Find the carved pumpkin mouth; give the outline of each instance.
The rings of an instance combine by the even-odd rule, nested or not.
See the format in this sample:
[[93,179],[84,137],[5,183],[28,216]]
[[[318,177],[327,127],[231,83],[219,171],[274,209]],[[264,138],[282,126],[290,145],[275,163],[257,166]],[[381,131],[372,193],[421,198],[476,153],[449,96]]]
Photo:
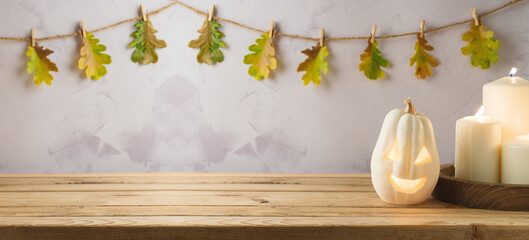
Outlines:
[[428,177],[424,177],[417,179],[405,179],[399,178],[395,176],[388,172],[388,174],[387,172],[389,182],[391,183],[395,190],[399,191],[404,193],[413,194],[420,190],[425,185],[427,178]]

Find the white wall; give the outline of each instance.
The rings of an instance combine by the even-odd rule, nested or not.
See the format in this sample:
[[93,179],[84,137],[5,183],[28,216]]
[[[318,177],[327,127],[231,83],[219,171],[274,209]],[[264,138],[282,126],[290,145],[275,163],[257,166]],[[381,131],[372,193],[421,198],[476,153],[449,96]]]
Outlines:
[[[87,80],[77,68],[80,40],[76,37],[39,42],[44,46],[55,51],[50,57],[59,68],[51,87],[44,84],[37,87],[25,69],[27,42],[0,41],[0,173],[120,172],[195,172],[261,172],[350,173],[368,172],[370,157],[385,114],[393,108],[402,108],[404,98],[411,97],[419,110],[430,117],[434,126],[442,163],[453,162],[455,120],[473,114],[481,103],[481,85],[506,75],[513,65],[519,68],[520,76],[528,78],[529,42],[528,3],[523,2],[483,19],[484,24],[495,33],[502,46],[498,52],[500,61],[488,70],[472,67],[468,56],[461,55],[460,48],[465,45],[460,36],[470,27],[466,25],[426,35],[435,50],[432,54],[442,63],[436,69],[433,77],[424,81],[417,80],[408,64],[415,44],[415,36],[379,41],[381,50],[391,65],[384,80],[369,81],[358,71],[359,57],[365,47],[365,41],[330,42],[329,70],[320,86],[303,86],[300,73],[296,72],[297,65],[306,57],[300,51],[312,46],[314,42],[279,37],[276,42],[279,66],[270,79],[259,82],[247,75],[248,66],[241,61],[259,34],[227,23],[221,23],[228,49],[223,50],[225,61],[215,66],[197,64],[195,59],[197,51],[186,46],[196,36],[204,18],[178,5],[151,18],[160,38],[167,42],[168,47],[159,51],[159,63],[143,67],[130,61],[131,49],[127,48],[134,25],[130,23],[94,34],[107,46],[113,62],[108,68],[109,74],[99,81]],[[328,37],[369,35],[372,23],[380,25],[377,34],[386,35],[418,30],[420,19],[427,19],[427,29],[470,18],[470,7],[477,7],[480,14],[508,1],[445,1],[289,0],[217,0],[217,15],[266,30],[271,19],[276,20],[281,32],[318,37],[320,27],[324,27]],[[4,0],[0,12],[0,36],[26,37],[33,26],[39,37],[75,32],[80,20],[85,19],[88,30],[102,27],[138,15],[139,0],[52,0]],[[169,3],[164,0],[144,1],[151,11]],[[212,1],[183,1],[206,11]]]

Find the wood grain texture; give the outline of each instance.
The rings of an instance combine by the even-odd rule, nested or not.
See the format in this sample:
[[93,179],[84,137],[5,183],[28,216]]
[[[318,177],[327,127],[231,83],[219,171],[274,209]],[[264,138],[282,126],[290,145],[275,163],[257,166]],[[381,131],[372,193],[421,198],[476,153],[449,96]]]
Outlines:
[[327,177],[323,177],[317,174],[311,174],[304,177],[292,177],[288,174],[281,175],[277,174],[269,174],[272,176],[268,176],[261,174],[255,174],[257,176],[229,174],[225,176],[214,174],[210,176],[201,174],[194,175],[188,174],[178,175],[180,174],[161,174],[159,177],[151,174],[140,174],[136,176],[128,174],[119,175],[103,174],[92,174],[94,175],[81,174],[77,176],[70,174],[54,174],[47,177],[41,174],[28,174],[28,178],[20,174],[0,174],[0,186],[9,185],[47,185],[74,184],[78,186],[84,184],[186,184],[256,184],[279,185],[287,184],[292,185],[305,185],[309,184],[316,185],[362,185],[371,186],[371,181],[370,177],[363,174],[353,177],[342,177],[339,174],[337,178]]
[[382,202],[374,192],[369,175],[289,174],[168,174],[106,174],[0,175],[0,239],[186,239],[304,239],[448,239],[526,239],[529,234],[529,212],[505,212],[466,208],[431,199],[421,204],[409,206],[390,205]]
[[529,185],[505,184],[501,184],[477,182],[460,179],[454,177],[455,168],[453,164],[446,164],[441,166],[440,175],[437,185],[432,194],[433,197],[439,200],[450,203],[471,208],[510,211],[529,211]]

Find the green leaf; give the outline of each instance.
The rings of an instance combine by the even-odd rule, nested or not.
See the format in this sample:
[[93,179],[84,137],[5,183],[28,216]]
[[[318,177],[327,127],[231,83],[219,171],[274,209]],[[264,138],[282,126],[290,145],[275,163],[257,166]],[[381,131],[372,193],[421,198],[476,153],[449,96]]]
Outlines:
[[34,76],[35,84],[38,86],[44,81],[46,84],[51,86],[51,81],[53,80],[53,76],[50,73],[50,71],[58,72],[58,68],[57,68],[56,64],[50,61],[47,56],[54,52],[49,49],[45,49],[37,44],[35,44],[35,47],[29,46],[26,54],[30,58],[27,64],[27,72],[30,73],[35,72]]
[[467,46],[463,47],[461,50],[464,55],[471,55],[471,64],[476,67],[479,66],[483,69],[489,69],[491,63],[496,63],[498,60],[498,56],[495,50],[497,50],[501,47],[499,41],[492,38],[494,34],[492,31],[487,31],[484,25],[480,24],[476,25],[472,22],[471,28],[468,32],[464,33],[462,37],[463,41],[468,42]]
[[250,46],[249,50],[253,52],[245,56],[243,62],[246,64],[251,64],[248,71],[249,75],[254,77],[257,80],[261,80],[269,76],[270,70],[275,70],[277,62],[275,58],[274,59],[275,51],[272,39],[269,38],[269,33],[267,32],[257,39],[255,44]]
[[80,51],[81,56],[78,63],[79,67],[81,70],[85,69],[86,76],[94,80],[98,80],[107,73],[106,67],[103,65],[112,63],[110,56],[101,52],[106,51],[106,46],[99,44],[99,39],[95,38],[93,34],[86,32],[86,37],[84,37],[82,43]]
[[432,51],[434,48],[430,45],[427,44],[428,42],[423,35],[422,39],[419,32],[417,35],[417,41],[415,47],[415,52],[414,56],[410,60],[410,66],[413,66],[415,63],[415,76],[419,79],[426,79],[427,77],[432,75],[432,71],[431,67],[435,67],[439,65],[439,63],[434,57],[427,53],[427,51]]
[[156,63],[158,60],[158,56],[156,52],[155,48],[165,48],[167,45],[165,41],[158,39],[155,35],[156,32],[158,32],[152,25],[151,21],[147,17],[146,21],[141,20],[134,25],[137,30],[130,35],[135,39],[129,44],[129,48],[136,48],[133,53],[131,58],[133,62],[137,62],[143,64]]
[[197,56],[197,61],[200,63],[205,63],[211,65],[217,62],[222,62],[224,58],[222,53],[219,48],[226,48],[226,44],[220,39],[225,35],[218,29],[222,26],[217,22],[213,20],[209,22],[207,18],[204,23],[202,27],[198,31],[200,34],[198,38],[189,42],[188,46],[191,48],[198,48],[199,52]]
[[368,45],[364,52],[360,57],[362,62],[359,65],[359,70],[364,72],[365,76],[371,80],[375,80],[383,78],[385,76],[385,72],[380,68],[382,67],[387,68],[389,65],[389,61],[384,58],[380,55],[381,53],[378,49],[378,43],[376,40],[372,43],[368,38]]
[[325,44],[323,47],[318,44],[318,45],[312,47],[312,49],[306,49],[301,52],[308,56],[304,62],[300,63],[297,69],[297,72],[305,71],[306,73],[302,77],[303,82],[304,80],[304,85],[308,85],[311,81],[317,86],[321,83],[321,72],[326,73],[328,70],[328,64],[325,60],[325,56],[328,56],[329,54],[327,50],[327,46]]

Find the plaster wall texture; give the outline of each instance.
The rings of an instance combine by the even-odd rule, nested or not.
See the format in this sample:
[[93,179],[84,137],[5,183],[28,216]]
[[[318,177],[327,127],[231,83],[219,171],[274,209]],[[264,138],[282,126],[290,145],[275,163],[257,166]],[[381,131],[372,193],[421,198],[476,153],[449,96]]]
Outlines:
[[[260,34],[228,23],[221,23],[228,48],[224,49],[225,62],[212,66],[196,63],[197,50],[188,48],[187,43],[195,37],[205,18],[177,5],[151,18],[160,39],[167,41],[168,47],[159,51],[159,63],[142,66],[130,61],[132,49],[127,48],[134,30],[132,22],[95,34],[108,49],[113,61],[106,76],[98,81],[87,80],[77,68],[80,40],[74,37],[39,42],[45,47],[55,51],[50,57],[59,68],[51,87],[44,84],[37,87],[25,69],[27,42],[0,41],[0,173],[144,172],[262,172],[285,173],[368,173],[370,157],[386,113],[395,108],[404,108],[402,101],[409,96],[413,99],[418,110],[429,116],[433,124],[442,163],[454,162],[455,120],[474,113],[481,103],[481,85],[507,75],[512,66],[517,66],[521,77],[529,78],[529,46],[528,3],[523,2],[483,19],[484,24],[495,33],[495,38],[500,40],[499,61],[487,70],[470,66],[470,58],[461,54],[461,35],[470,28],[466,25],[428,34],[427,39],[436,49],[431,53],[442,63],[434,71],[434,76],[426,80],[417,80],[409,63],[416,40],[415,36],[379,40],[381,52],[390,62],[386,78],[376,81],[367,80],[358,70],[359,58],[367,44],[364,40],[329,42],[329,70],[320,86],[304,85],[296,68],[305,58],[301,51],[316,44],[310,41],[280,37],[275,40],[278,66],[269,79],[257,82],[247,74],[248,66],[242,63],[243,56],[249,53],[248,48]],[[372,23],[379,26],[377,34],[386,35],[418,30],[420,19],[426,19],[427,29],[471,18],[470,7],[477,7],[480,14],[508,1],[410,0],[406,1],[328,0],[220,0],[216,2],[216,15],[266,30],[272,18],[276,21],[279,31],[292,34],[318,37],[320,27],[324,27],[327,37],[370,35]],[[85,20],[88,31],[137,16],[140,0],[4,0],[0,12],[0,36],[25,37],[33,27],[39,37],[70,33],[77,30],[81,19]],[[165,0],[144,1],[150,11],[170,3]],[[212,1],[183,1],[199,9],[207,10]]]

